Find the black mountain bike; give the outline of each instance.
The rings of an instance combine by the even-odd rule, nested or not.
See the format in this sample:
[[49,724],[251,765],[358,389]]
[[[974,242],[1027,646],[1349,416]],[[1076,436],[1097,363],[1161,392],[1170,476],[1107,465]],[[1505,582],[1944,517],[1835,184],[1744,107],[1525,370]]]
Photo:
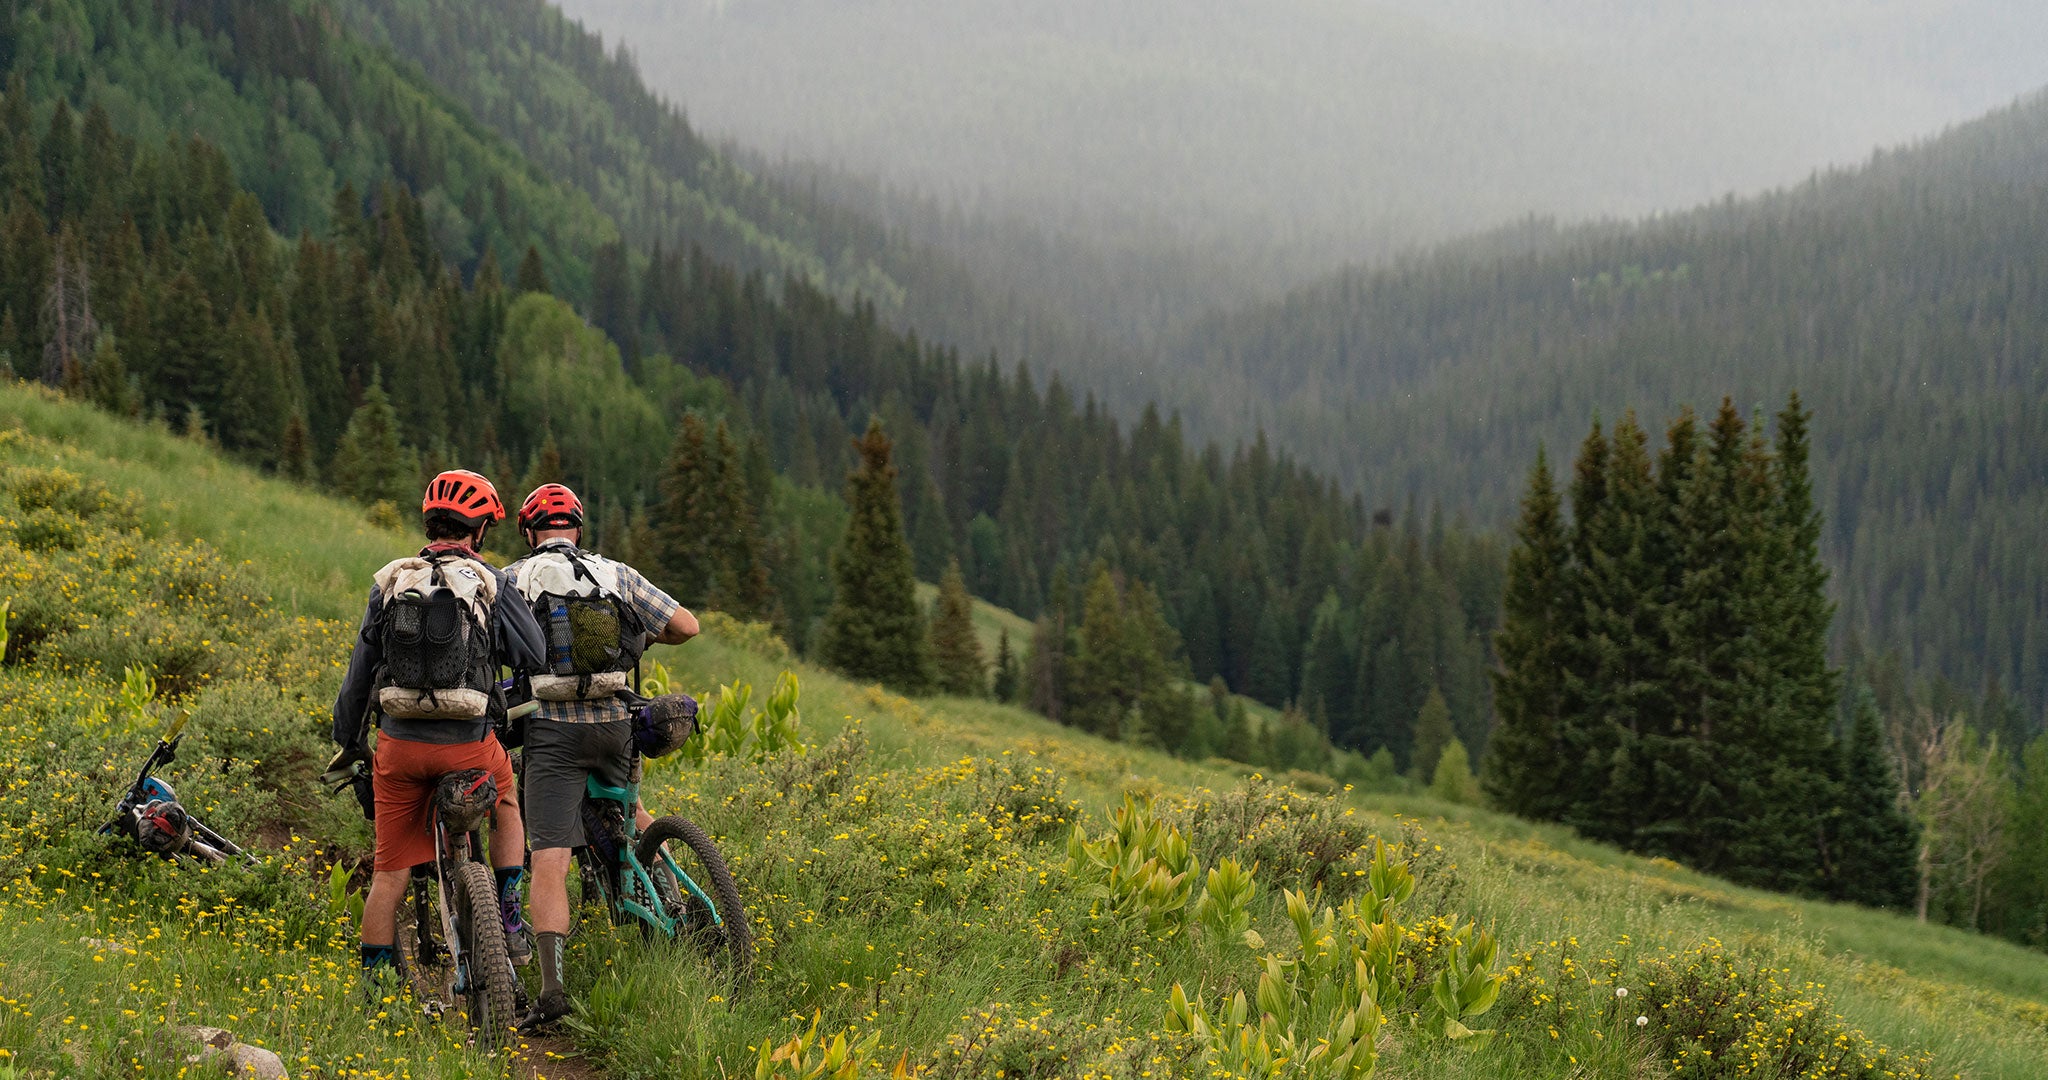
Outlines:
[[[413,941],[410,959],[421,975],[440,970],[439,986],[450,1004],[459,1000],[478,1045],[490,1049],[505,1045],[526,1006],[525,994],[510,959],[493,872],[484,860],[481,831],[497,800],[497,783],[487,770],[473,769],[442,775],[435,789],[430,810],[435,846],[435,862],[414,867],[410,884]],[[368,762],[359,760],[328,772],[326,779],[339,791],[367,775]],[[427,1011],[436,1016],[446,1008],[440,999],[430,999]]]

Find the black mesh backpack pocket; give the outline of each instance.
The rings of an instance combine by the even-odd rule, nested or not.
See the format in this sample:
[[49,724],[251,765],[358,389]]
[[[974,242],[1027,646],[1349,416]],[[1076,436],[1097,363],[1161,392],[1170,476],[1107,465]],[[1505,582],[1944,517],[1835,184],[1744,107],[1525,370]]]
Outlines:
[[426,600],[427,689],[458,689],[467,686],[471,660],[469,624],[460,601],[451,590],[435,589]]

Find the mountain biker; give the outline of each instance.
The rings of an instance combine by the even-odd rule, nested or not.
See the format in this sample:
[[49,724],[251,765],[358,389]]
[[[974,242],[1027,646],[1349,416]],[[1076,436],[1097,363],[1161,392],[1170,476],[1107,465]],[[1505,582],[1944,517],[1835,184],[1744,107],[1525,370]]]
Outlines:
[[[617,788],[633,782],[638,768],[628,707],[616,697],[647,643],[681,644],[699,632],[695,616],[631,567],[580,549],[585,510],[574,492],[562,484],[543,484],[528,495],[520,509],[517,523],[532,552],[506,569],[508,580],[522,596],[551,614],[542,621],[549,651],[548,674],[532,679],[541,710],[529,720],[522,752],[532,858],[531,900],[543,989],[520,1028],[528,1031],[565,1015],[570,1009],[563,983],[564,946],[570,925],[567,879],[573,849],[586,843],[581,814],[587,777]],[[636,804],[635,815],[644,828],[652,819]]]
[[[375,844],[372,879],[362,918],[360,951],[363,970],[372,976],[395,960],[396,913],[413,867],[435,860],[429,803],[441,775],[477,767],[493,774],[498,790],[490,845],[508,948],[515,962],[527,963],[532,953],[517,891],[524,873],[524,830],[509,758],[493,732],[492,714],[503,712],[502,696],[496,690],[499,665],[530,672],[543,664],[544,638],[530,611],[500,573],[476,558],[490,525],[506,517],[503,503],[487,479],[466,469],[441,472],[428,484],[421,504],[426,544],[414,558],[395,560],[377,573],[347,673],[333,708],[333,738],[343,748],[336,765],[368,757],[372,762]],[[420,637],[403,634],[404,612],[438,600],[474,615],[475,636],[460,639],[469,646],[459,688],[413,690],[406,683],[426,678],[408,658]],[[366,749],[367,722],[374,712],[379,733],[373,757]],[[465,597],[467,610],[451,602]]]

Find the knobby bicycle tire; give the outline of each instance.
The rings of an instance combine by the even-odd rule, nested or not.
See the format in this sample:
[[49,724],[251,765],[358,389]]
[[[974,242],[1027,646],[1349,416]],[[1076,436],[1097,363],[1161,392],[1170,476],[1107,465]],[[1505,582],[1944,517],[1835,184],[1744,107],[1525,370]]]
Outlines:
[[470,1024],[480,1046],[495,1048],[503,1044],[518,1018],[515,1014],[516,980],[510,964],[500,910],[491,873],[480,863],[463,861],[458,872],[455,902],[457,906],[456,919],[468,966],[468,984],[465,1004]]
[[[709,892],[722,924],[713,922],[700,900],[671,883],[684,907],[678,914],[683,924],[679,931],[694,938],[707,953],[730,964],[733,971],[743,979],[750,973],[753,956],[753,939],[737,884],[720,852],[700,827],[685,819],[671,815],[654,821],[640,839],[634,854],[650,872],[663,868],[661,847],[672,840],[680,843],[694,859],[679,859],[677,863],[696,879],[698,869],[703,872],[699,884]],[[665,870],[656,877],[667,878]],[[681,853],[671,851],[671,858]]]

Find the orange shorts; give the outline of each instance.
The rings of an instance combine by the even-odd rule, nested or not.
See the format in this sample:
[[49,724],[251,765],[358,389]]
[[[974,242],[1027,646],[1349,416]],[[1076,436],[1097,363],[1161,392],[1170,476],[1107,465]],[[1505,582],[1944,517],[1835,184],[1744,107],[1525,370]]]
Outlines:
[[373,864],[376,871],[402,870],[435,861],[434,842],[431,830],[430,801],[440,778],[445,774],[475,768],[490,771],[497,785],[497,806],[517,807],[517,791],[508,755],[493,734],[478,742],[439,744],[393,739],[380,734],[376,742],[372,773],[375,804],[375,848]]

